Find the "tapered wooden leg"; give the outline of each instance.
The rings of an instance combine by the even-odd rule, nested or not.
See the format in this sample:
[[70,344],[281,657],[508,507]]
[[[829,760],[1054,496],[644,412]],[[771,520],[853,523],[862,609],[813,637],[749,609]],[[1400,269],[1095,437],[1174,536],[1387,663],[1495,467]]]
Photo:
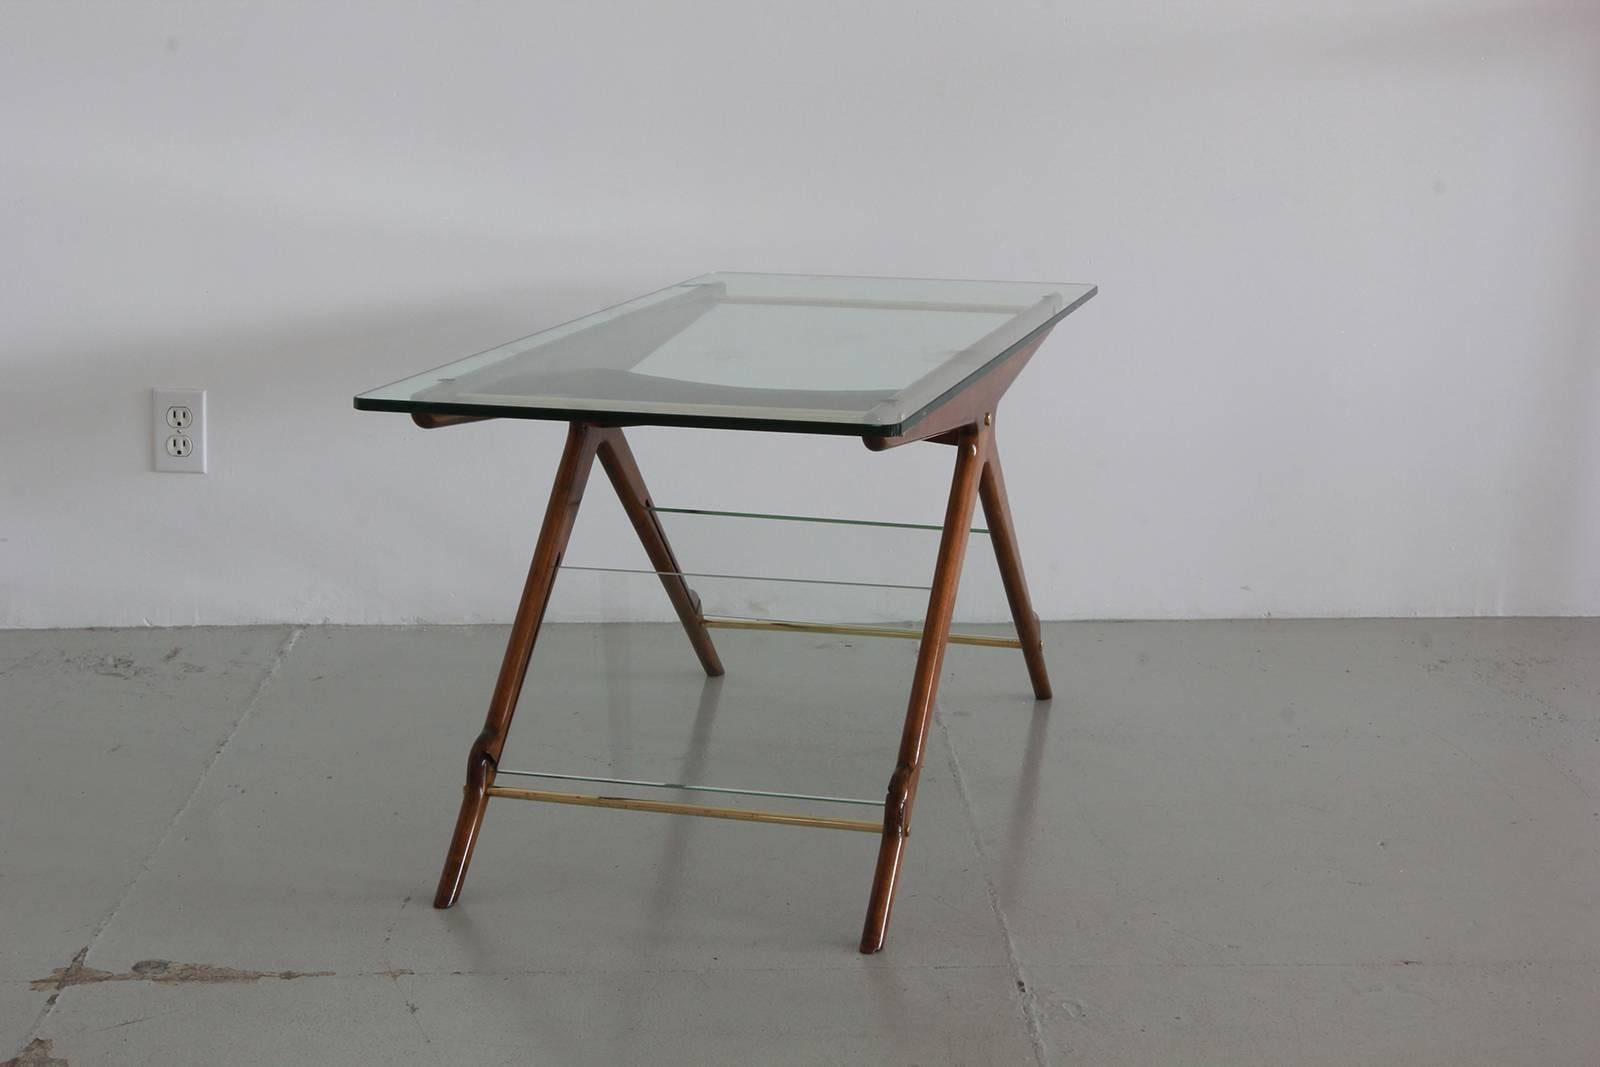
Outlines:
[[534,645],[589,476],[603,430],[575,422],[570,428],[482,733],[471,747],[462,806],[434,900],[435,908],[449,908],[459,896],[485,812],[487,796],[515,709]]
[[997,451],[991,438],[989,453],[980,482],[980,496],[1003,584],[1036,698],[1040,700],[1051,699],[1052,693],[1043,652],[1041,626],[1031,603],[1022,564],[1002,470]]
[[883,948],[918,784],[973,514],[976,507],[982,473],[988,459],[991,434],[987,424],[962,430],[952,439],[958,453],[897,763],[887,791],[883,834],[860,949],[864,953],[874,953]]
[[634,457],[620,428],[599,431],[598,457],[643,545],[654,570],[658,573],[669,598],[707,675],[714,677],[723,675],[724,670],[703,619],[698,598],[681,574],[681,570],[649,499],[649,495]]

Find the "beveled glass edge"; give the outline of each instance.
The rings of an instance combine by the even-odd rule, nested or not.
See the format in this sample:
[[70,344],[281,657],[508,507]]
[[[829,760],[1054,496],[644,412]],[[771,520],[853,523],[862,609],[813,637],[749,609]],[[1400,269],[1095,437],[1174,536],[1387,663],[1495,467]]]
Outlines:
[[[719,271],[696,276],[505,343],[354,396],[355,410],[413,414],[432,414],[574,422],[618,426],[650,425],[870,437],[895,437],[912,433],[917,423],[965,389],[1031,339],[1052,329],[1058,322],[1098,294],[1097,283],[992,282],[998,284],[1066,286],[1083,290],[1079,295],[1001,351],[972,367],[936,396],[909,413],[899,410],[896,422],[868,421],[889,416],[900,397],[928,378],[914,382],[866,413],[842,410],[792,408],[789,415],[741,415],[704,413],[702,404],[616,401],[597,402],[575,401],[549,406],[458,403],[375,396],[408,382],[494,355],[531,337],[550,335],[590,320],[688,286],[708,284],[725,275],[854,278],[878,280],[981,282],[985,280],[929,278],[900,279],[884,276],[787,274]],[[976,344],[930,374],[943,380],[956,377],[938,372],[958,366],[962,357],[972,352]]]
[[[385,408],[363,408],[359,400],[411,400],[410,397],[379,396],[409,383],[429,381],[433,384],[445,381],[438,373],[451,368],[463,372],[477,369],[493,360],[489,357],[502,356],[506,351],[535,337],[541,338],[541,344],[570,335],[593,324],[590,320],[610,321],[614,313],[623,309],[642,310],[657,299],[694,285],[705,285],[710,276],[701,275],[603,307],[538,331],[512,339],[484,350],[457,358],[358,394],[355,398],[358,410],[400,410]],[[440,411],[440,404],[410,401],[420,405],[407,411]],[[481,405],[489,407],[504,407],[504,405]]]
[[[1014,352],[1030,339],[1050,329],[1063,318],[1097,293],[1097,286],[1074,282],[1072,286],[1083,290],[1076,298],[1066,299],[1064,294],[1050,294],[1059,298],[1054,302],[1044,297],[1025,312],[1019,314],[916,381],[909,384],[871,410],[866,421],[881,423],[893,423],[902,428],[908,427],[965,388],[993,366]],[[907,411],[908,397],[925,394],[943,385],[927,400]],[[1005,342],[993,355],[982,355],[983,349],[997,337]]]
[[1054,315],[993,357],[985,361],[965,377],[954,382],[946,389],[887,430],[873,433],[865,436],[903,436],[914,432],[917,424],[977,382],[982,376],[995,368],[1011,355],[1037,338],[1041,340],[1064,318],[1098,294],[1098,285],[1089,284],[1078,298],[1070,302]]

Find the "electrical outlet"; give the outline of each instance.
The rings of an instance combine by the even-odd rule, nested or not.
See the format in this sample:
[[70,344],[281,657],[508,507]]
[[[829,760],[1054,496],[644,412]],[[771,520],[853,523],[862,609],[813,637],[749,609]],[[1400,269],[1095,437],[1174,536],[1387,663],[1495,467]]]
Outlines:
[[196,389],[157,388],[152,391],[153,404],[154,466],[157,471],[204,474],[207,469],[205,412],[205,391]]

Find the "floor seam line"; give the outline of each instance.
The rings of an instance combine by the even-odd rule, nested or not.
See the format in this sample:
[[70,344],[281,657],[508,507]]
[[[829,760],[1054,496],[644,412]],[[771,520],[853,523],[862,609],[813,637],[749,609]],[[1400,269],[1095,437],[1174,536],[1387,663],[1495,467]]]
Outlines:
[[1025,1031],[1039,1067],[1049,1067],[1051,1061],[1045,1038],[1036,992],[1023,971],[1014,935],[1000,901],[998,890],[990,873],[989,861],[981,842],[981,836],[960,762],[951,736],[940,710],[936,708],[934,717],[946,750],[948,763],[967,823],[987,897],[1002,934],[1008,970],[1022,1010]]
[[[226,736],[202,769],[193,786],[162,832],[152,850],[107,914],[90,934],[87,945],[80,951],[79,958],[85,959],[152,867],[160,851],[184,815],[190,808],[213,769],[259,703],[264,692],[307,627],[299,625],[291,627],[256,684]],[[55,1009],[60,997],[69,987],[64,985],[58,987],[47,1000],[44,1008],[25,1036],[25,1042],[33,1040]]]

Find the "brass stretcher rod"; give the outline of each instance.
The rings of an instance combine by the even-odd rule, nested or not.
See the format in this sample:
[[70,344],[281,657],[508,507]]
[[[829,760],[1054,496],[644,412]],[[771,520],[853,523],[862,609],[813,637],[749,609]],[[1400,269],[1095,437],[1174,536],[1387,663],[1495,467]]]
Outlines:
[[543,771],[497,768],[496,777],[509,776],[630,786],[638,788],[678,790],[818,802],[882,807],[884,801],[848,797],[690,783],[658,781]]
[[[651,504],[649,510],[662,514],[670,514],[736,518],[821,524],[859,526],[880,528],[942,531],[942,526],[935,524],[803,515],[720,510],[698,508],[669,507]],[[988,535],[990,530],[974,526],[969,532],[976,535]]]
[[883,820],[860,820],[770,811],[708,806],[633,798],[560,792],[491,785],[486,790],[486,795],[540,802],[694,816],[732,820],[845,830],[882,834]]
[[[831,624],[707,615],[703,617],[704,626],[714,629],[770,630],[807,633],[820,633],[856,636],[921,640],[924,632],[916,629],[842,624]],[[947,643],[985,647],[1021,649],[1021,639],[974,634],[950,633],[947,639]]]

